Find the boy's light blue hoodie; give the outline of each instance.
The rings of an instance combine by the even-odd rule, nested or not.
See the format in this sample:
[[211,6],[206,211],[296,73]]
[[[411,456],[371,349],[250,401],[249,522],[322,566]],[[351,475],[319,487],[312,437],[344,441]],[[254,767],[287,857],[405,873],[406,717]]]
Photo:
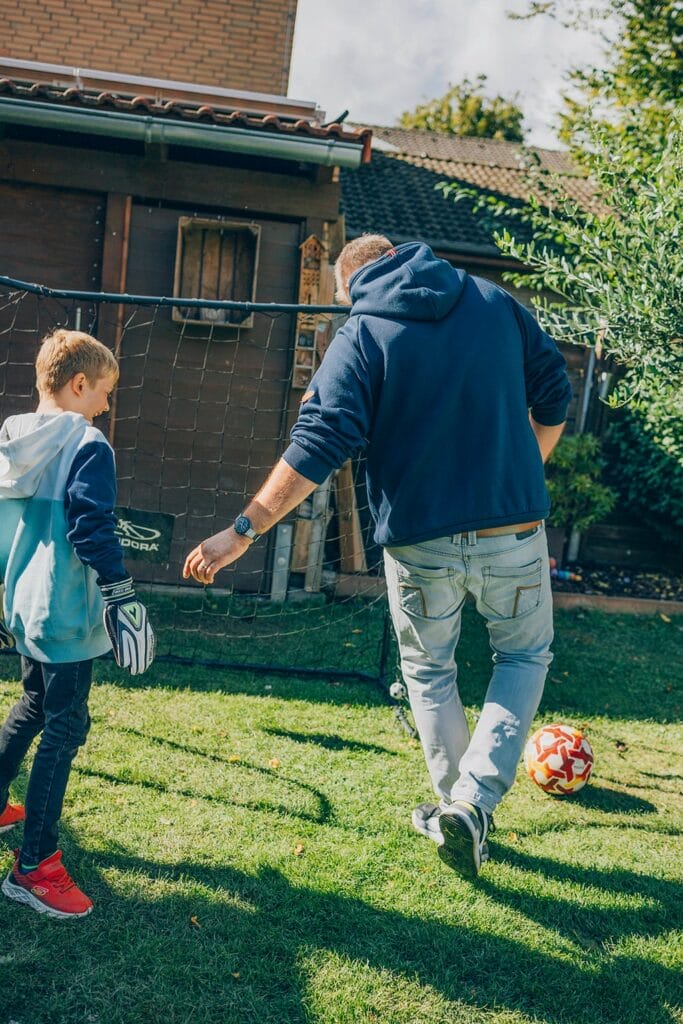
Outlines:
[[116,582],[127,577],[120,545],[114,533],[116,488],[114,454],[103,434],[78,413],[29,413],[8,418],[0,430],[0,581],[4,581],[4,618],[15,639],[18,652],[41,662],[60,663],[87,660],[105,654],[112,647],[103,625],[103,601],[97,584]]

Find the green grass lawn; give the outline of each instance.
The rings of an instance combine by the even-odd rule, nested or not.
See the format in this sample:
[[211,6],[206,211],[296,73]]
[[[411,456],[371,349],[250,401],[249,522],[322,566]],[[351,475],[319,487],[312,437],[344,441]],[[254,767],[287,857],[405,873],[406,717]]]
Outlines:
[[[441,864],[431,843],[410,830],[410,810],[430,795],[420,749],[399,728],[373,685],[258,676],[213,669],[157,665],[138,683],[100,661],[92,699],[93,729],[75,764],[63,821],[64,861],[96,903],[92,916],[80,921],[54,922],[0,897],[0,1024],[312,1024],[668,1024],[683,1021],[681,973],[682,862],[681,651],[683,620],[558,613],[555,656],[538,722],[565,721],[584,727],[597,755],[594,779],[583,793],[565,801],[546,797],[522,774],[498,813],[491,860],[475,883],[460,879]],[[485,691],[490,660],[483,627],[468,610],[460,651],[462,695],[473,714]],[[0,710],[3,714],[18,694],[16,659],[0,659]],[[0,838],[0,871],[11,866],[11,835]]]

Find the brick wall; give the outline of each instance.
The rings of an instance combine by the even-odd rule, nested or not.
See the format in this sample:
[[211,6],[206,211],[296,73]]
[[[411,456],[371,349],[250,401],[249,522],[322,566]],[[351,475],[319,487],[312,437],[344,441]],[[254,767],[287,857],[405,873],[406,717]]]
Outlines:
[[297,0],[117,0],[23,0],[6,8],[0,42],[0,56],[211,85],[242,90],[286,95]]

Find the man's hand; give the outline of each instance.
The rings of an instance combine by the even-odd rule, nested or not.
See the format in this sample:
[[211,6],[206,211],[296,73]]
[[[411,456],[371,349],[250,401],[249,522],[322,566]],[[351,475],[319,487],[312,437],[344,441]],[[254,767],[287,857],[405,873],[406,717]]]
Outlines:
[[15,647],[15,641],[13,636],[9,631],[4,620],[3,606],[4,592],[4,587],[0,582],[0,650],[7,649],[11,649]]
[[191,576],[199,582],[205,584],[212,584],[216,573],[221,569],[233,563],[245,553],[252,543],[249,538],[238,535],[232,526],[227,529],[205,540],[189,553],[186,559],[183,570],[183,578],[187,579]]

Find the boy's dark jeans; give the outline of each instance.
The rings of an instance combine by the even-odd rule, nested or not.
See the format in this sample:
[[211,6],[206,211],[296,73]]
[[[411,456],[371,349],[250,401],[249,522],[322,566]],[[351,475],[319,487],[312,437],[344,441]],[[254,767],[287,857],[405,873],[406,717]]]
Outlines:
[[8,799],[10,783],[16,778],[22,761],[36,735],[43,732],[33,761],[25,803],[26,817],[20,860],[23,864],[36,865],[58,849],[58,826],[72,762],[80,745],[84,743],[91,724],[87,704],[92,678],[92,660],[57,664],[47,664],[22,656],[22,679],[24,694],[11,710],[0,732],[0,813],[4,808]]

